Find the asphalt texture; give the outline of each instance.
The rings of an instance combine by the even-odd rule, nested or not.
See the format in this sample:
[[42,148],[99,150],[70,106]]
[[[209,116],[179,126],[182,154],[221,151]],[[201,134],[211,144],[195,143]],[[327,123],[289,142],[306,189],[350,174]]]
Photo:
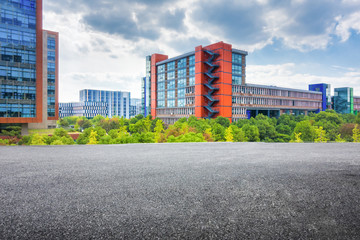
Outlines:
[[360,144],[277,144],[255,143],[190,143],[183,144],[102,145],[84,146],[0,147],[0,239],[360,239]]

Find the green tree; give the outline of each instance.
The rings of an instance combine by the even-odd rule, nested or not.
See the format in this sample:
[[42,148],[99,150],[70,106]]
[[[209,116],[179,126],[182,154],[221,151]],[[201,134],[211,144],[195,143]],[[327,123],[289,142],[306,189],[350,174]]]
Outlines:
[[87,144],[90,145],[94,145],[98,144],[97,136],[97,132],[93,130],[92,129],[89,137],[89,140]]
[[353,142],[359,143],[360,141],[360,131],[359,127],[358,129],[359,125],[355,125],[355,128],[353,130]]
[[322,128],[324,127],[318,127],[320,128],[315,128],[315,133],[316,135],[315,142],[320,143],[325,143],[329,140],[326,137],[326,131]]
[[155,134],[155,142],[157,143],[164,142],[165,140],[164,133],[164,129],[162,120],[158,119],[156,123],[156,127],[154,128]]
[[230,120],[227,118],[220,116],[218,116],[215,120],[215,122],[219,124],[225,128],[228,128],[230,125]]
[[260,136],[259,130],[257,126],[248,124],[246,124],[242,127],[242,131],[244,132],[246,139],[250,142],[259,142],[260,140],[259,136]]
[[226,142],[234,142],[233,130],[231,126],[229,126],[225,131],[225,136]]
[[54,141],[49,145],[64,145],[64,143],[60,140],[56,140]]
[[305,142],[313,142],[316,136],[314,128],[311,124],[309,120],[303,120],[305,121],[298,122],[294,130],[294,134],[292,138],[293,139],[295,139],[295,134],[301,133],[301,139]]
[[347,141],[341,138],[341,134],[338,134],[335,141],[338,143],[342,143]]
[[297,143],[303,143],[303,140],[301,138],[302,133],[300,132],[298,133],[294,133],[294,139],[290,141],[292,142]]
[[79,118],[77,121],[77,125],[81,126],[80,127],[80,128],[85,129],[91,128],[92,126],[92,125],[91,121],[86,118]]
[[224,141],[225,139],[225,128],[221,125],[218,123],[214,123],[212,126],[212,135],[215,141]]
[[32,137],[31,144],[29,145],[46,145],[46,144],[43,139],[41,135],[37,134],[34,134]]
[[235,125],[231,125],[230,127],[232,128],[233,138],[234,142],[247,142],[247,141],[244,131],[240,128]]
[[172,143],[179,142],[205,142],[204,136],[200,133],[199,133],[190,132],[183,135],[181,135],[177,137],[171,136],[168,138],[168,142]]
[[62,118],[64,119],[60,119],[57,123],[59,126],[65,128],[69,127],[69,123],[66,119]]

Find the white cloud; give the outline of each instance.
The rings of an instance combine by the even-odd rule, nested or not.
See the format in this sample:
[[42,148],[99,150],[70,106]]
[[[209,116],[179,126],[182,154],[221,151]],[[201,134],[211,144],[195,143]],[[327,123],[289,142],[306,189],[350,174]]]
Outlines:
[[309,84],[322,83],[326,83],[331,84],[332,89],[340,87],[354,87],[354,95],[360,96],[360,69],[341,69],[345,72],[339,77],[333,77],[317,75],[305,74],[300,74],[295,71],[297,66],[293,63],[285,63],[287,64],[273,65],[247,65],[247,73],[246,82],[248,83],[266,85],[274,85],[280,87],[292,88],[299,89],[307,90]]
[[360,32],[360,11],[358,12],[356,12],[348,16],[344,17],[339,16],[335,19],[338,21],[338,25],[336,26],[335,33],[340,37],[342,42],[344,42],[348,40],[351,34],[350,30],[354,30],[357,31],[358,35]]

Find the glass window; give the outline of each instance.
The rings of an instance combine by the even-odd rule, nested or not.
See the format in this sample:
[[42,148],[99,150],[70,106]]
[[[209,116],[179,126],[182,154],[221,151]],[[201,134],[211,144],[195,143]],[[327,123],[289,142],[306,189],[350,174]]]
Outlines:
[[186,69],[178,69],[178,78],[185,77],[186,77]]
[[157,101],[157,107],[162,108],[160,107],[165,107],[165,101],[164,100],[161,100]]
[[167,104],[169,108],[171,107],[175,107],[175,100],[168,100]]
[[161,99],[165,99],[165,92],[163,91],[159,91],[158,94],[158,96],[157,96],[159,100]]
[[181,98],[185,98],[185,88],[180,88],[182,89],[178,89],[178,96],[176,97]]
[[184,98],[182,99],[178,99],[178,107],[184,107],[185,105],[185,99]]
[[186,63],[187,59],[185,58],[178,60],[177,63],[178,65],[177,66],[178,68],[182,68],[186,67]]
[[193,55],[189,57],[189,65],[192,66],[190,65],[195,65],[195,55]]
[[167,64],[167,70],[169,71],[170,70],[174,70],[175,68],[175,62],[173,61],[168,63]]
[[194,86],[195,84],[195,77],[190,77],[189,80],[189,86]]
[[232,84],[237,85],[241,85],[242,81],[242,77],[241,76],[237,76],[233,75],[232,78]]
[[160,73],[164,72],[165,70],[165,64],[163,64],[158,66],[157,67],[157,72]]
[[189,68],[189,75],[191,76],[195,75],[195,66],[193,66]]
[[156,85],[158,85],[158,90],[164,90],[165,88],[165,82],[160,82]]
[[167,89],[174,89],[175,87],[175,81],[174,80],[172,81],[168,81]]
[[233,74],[242,75],[242,66],[241,65],[237,65],[233,64],[232,67],[232,72]]
[[165,73],[160,73],[162,74],[158,74],[158,81],[164,81],[165,79]]
[[168,90],[167,93],[167,97],[168,99],[172,99],[175,98],[175,90]]
[[186,85],[186,78],[180,78],[182,79],[178,79],[178,88],[185,87]]
[[232,62],[236,64],[242,64],[242,56],[241,54],[233,53],[232,54]]
[[174,79],[175,77],[175,72],[173,71],[171,71],[167,73],[167,79],[169,80],[170,79]]

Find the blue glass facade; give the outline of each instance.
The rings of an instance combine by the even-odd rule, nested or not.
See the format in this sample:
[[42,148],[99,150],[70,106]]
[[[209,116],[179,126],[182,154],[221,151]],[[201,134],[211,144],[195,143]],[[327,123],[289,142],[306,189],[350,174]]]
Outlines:
[[0,33],[0,117],[7,117],[36,118],[36,0],[2,0],[0,3],[1,14]]
[[244,73],[243,72],[243,64],[245,64],[243,60],[243,57],[245,60],[244,54],[241,54],[233,52],[232,55],[232,84],[237,85],[241,85],[242,83]]
[[157,108],[163,108],[186,107],[186,93],[194,92],[189,88],[194,88],[195,84],[195,55],[191,55],[179,59],[162,64],[157,65]]
[[48,37],[47,42],[47,111],[48,117],[55,117],[55,104],[56,106],[55,97],[55,90],[56,92],[55,85],[55,75],[56,67],[55,69],[56,63],[56,52],[55,54],[56,48],[56,41],[54,37]]
[[314,91],[321,92],[322,94],[322,111],[324,111],[327,109],[331,109],[331,99],[330,86],[331,85],[322,83],[320,84],[313,84],[309,85],[309,89],[310,91]]
[[100,102],[107,103],[107,107],[108,115],[110,118],[114,116],[118,116],[121,117],[130,118],[130,93],[128,92],[113,91],[95,90],[85,89],[80,91],[80,102]]

